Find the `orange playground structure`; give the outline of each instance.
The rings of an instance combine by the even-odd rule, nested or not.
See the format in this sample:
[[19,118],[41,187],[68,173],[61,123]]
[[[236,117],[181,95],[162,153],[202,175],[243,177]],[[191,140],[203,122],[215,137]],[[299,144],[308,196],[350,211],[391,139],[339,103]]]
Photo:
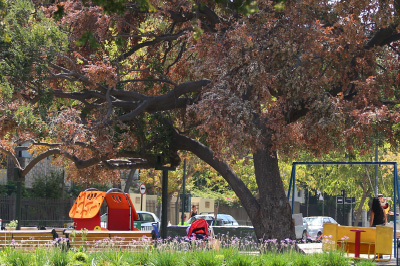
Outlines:
[[[79,194],[69,213],[69,217],[74,219],[74,229],[103,230],[128,231],[137,230],[134,226],[134,221],[138,219],[138,215],[134,207],[128,194],[119,189],[112,188],[106,192],[91,188],[84,191]],[[107,206],[107,228],[101,228],[101,216],[100,209],[105,199]]]

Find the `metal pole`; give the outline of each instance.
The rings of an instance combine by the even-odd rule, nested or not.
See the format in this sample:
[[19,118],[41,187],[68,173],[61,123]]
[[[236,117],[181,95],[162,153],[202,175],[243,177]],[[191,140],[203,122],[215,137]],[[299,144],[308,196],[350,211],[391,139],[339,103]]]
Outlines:
[[14,168],[14,173],[15,179],[17,183],[16,199],[16,203],[15,208],[16,208],[15,217],[18,222],[16,229],[18,230],[20,229],[21,219],[21,210],[22,192],[22,181],[20,175],[19,169],[18,168]]
[[296,170],[296,163],[293,163],[292,166],[292,171],[290,179],[288,193],[287,198],[288,196],[288,200],[289,202],[291,190],[292,188],[292,184],[293,184],[292,201],[292,215],[294,212],[294,182]]
[[[375,164],[375,186],[374,190],[375,196],[376,198],[378,194],[378,166],[379,165]],[[376,141],[375,152],[375,162],[378,162],[378,141]]]
[[322,211],[322,216],[324,216],[324,193],[325,177],[325,165],[323,165],[324,170],[323,173],[323,182],[322,197],[323,202]]
[[352,184],[351,182],[351,187],[350,198],[351,202],[350,205],[351,203],[350,208],[350,215],[351,213],[350,217],[351,215],[350,220],[350,226],[353,226],[353,207],[352,194],[353,196],[352,191]]
[[183,183],[182,187],[183,185],[182,194],[182,208],[181,221],[181,225],[184,225],[184,220],[185,204],[185,187],[186,171],[186,159],[184,159],[183,176]]
[[309,196],[310,192],[309,194],[309,189],[307,186],[307,218],[309,215]]
[[[394,204],[396,201],[396,196],[398,199],[398,206],[400,206],[400,193],[398,180],[398,176],[397,163],[394,163],[394,187],[395,185],[394,192]],[[396,230],[397,218],[397,208],[395,203],[394,206],[394,238],[395,242],[394,255],[396,258],[397,263],[398,261],[398,256],[397,252],[398,242]]]
[[[337,197],[339,197],[336,195],[336,205],[335,205],[335,219],[337,221],[337,200],[339,199]],[[337,194],[337,193],[336,193]]]
[[290,200],[290,196],[292,183],[292,179],[294,178],[296,170],[295,171],[296,165],[294,162],[292,165],[292,170],[290,178],[288,191],[287,195],[288,201]]
[[292,182],[293,182],[292,187],[292,215],[294,212],[294,206],[295,190],[295,177],[293,177]]
[[161,237],[162,239],[166,239],[167,237],[167,229],[168,219],[167,215],[168,201],[168,170],[162,170],[162,201],[161,220]]
[[343,211],[342,216],[343,225],[345,225],[345,190],[342,190],[342,195],[343,199],[342,204],[342,213]]

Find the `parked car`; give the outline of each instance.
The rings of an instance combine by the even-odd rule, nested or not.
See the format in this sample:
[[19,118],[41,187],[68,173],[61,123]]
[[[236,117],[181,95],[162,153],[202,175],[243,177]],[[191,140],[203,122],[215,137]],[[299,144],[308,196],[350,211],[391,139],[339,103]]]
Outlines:
[[152,223],[156,222],[158,225],[158,229],[160,229],[160,220],[157,216],[157,215],[151,212],[143,211],[137,211],[139,217],[137,221],[140,222],[141,222],[141,226],[142,230],[147,231],[147,230],[150,231],[153,229],[152,224]]
[[[138,220],[135,221],[137,222],[141,222],[141,230],[144,231],[150,231],[153,229],[152,224],[152,223],[157,222],[158,226],[158,229],[160,229],[160,220],[154,213],[145,211],[137,211],[138,216]],[[106,213],[101,216],[101,227],[107,228],[107,213]]]
[[305,218],[302,218],[302,224],[296,225],[295,227],[295,231],[296,239],[299,239],[303,241],[304,242],[306,242],[308,238],[308,226],[307,222]]
[[217,214],[217,218],[220,219],[222,219],[223,225],[224,226],[239,226],[238,222],[230,215],[226,214]]
[[201,214],[190,218],[187,223],[190,224],[195,220],[201,218],[205,219],[210,225],[212,220],[213,221],[215,222],[211,225],[224,226],[239,226],[238,222],[230,215],[228,214],[217,214],[217,221],[215,221],[215,215],[211,213],[203,213]]
[[311,239],[319,241],[320,237],[323,233],[323,225],[326,223],[337,223],[333,218],[326,216],[313,216],[311,217],[306,217],[304,218],[306,221],[308,225],[308,233]]
[[223,224],[223,223],[222,219],[217,218],[217,220],[216,221],[214,216],[210,214],[211,215],[205,214],[199,214],[201,215],[196,215],[188,219],[187,224],[191,225],[195,220],[200,219],[205,219],[209,225],[216,226],[222,226]]

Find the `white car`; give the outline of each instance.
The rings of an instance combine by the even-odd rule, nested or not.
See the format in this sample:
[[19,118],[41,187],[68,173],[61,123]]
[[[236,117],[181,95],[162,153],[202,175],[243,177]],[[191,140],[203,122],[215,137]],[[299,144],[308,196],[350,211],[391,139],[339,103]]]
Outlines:
[[[137,211],[138,216],[138,220],[134,221],[137,222],[141,222],[141,230],[144,231],[149,231],[153,230],[152,222],[153,223],[157,223],[157,226],[159,230],[160,228],[160,220],[154,213],[145,211]],[[106,228],[107,228],[107,217],[108,213],[101,215],[101,227]]]
[[295,226],[295,231],[296,239],[299,239],[303,241],[304,242],[306,242],[308,238],[308,225],[305,218],[302,218],[303,223]]
[[226,214],[217,214],[217,219],[222,219],[223,225],[224,226],[239,226],[238,222],[230,215]]
[[311,239],[314,240],[321,241],[320,237],[323,233],[323,225],[326,223],[337,223],[333,218],[325,216],[315,216],[311,217],[305,217],[306,222],[307,220],[308,228],[308,233]]
[[157,215],[151,212],[143,211],[137,211],[138,217],[139,215],[137,222],[141,222],[141,230],[144,231],[149,231],[153,230],[152,222],[153,223],[157,223],[158,231],[160,228],[160,220],[157,216]]
[[210,225],[219,226],[239,226],[238,222],[230,215],[226,214],[217,214],[217,219],[215,222],[215,218],[214,214],[201,214],[190,218],[187,222],[189,224],[191,224],[194,220],[199,219],[201,218],[206,220]]

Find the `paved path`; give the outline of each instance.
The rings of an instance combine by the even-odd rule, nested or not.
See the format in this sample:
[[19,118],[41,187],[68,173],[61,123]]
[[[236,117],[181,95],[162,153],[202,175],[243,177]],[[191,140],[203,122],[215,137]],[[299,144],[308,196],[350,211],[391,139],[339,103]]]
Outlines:
[[[299,244],[298,246],[307,254],[317,253],[321,253],[322,251],[322,243],[307,243],[303,244]],[[399,264],[396,264],[396,257],[395,259],[392,255],[392,259],[390,261],[386,262],[375,262],[377,266],[378,265],[395,266],[399,266],[400,264],[400,257],[399,260]],[[363,258],[367,259],[369,257],[366,255],[361,255],[361,258]],[[389,256],[383,256],[383,259],[389,259]],[[350,257],[355,256],[352,254],[350,254]]]

